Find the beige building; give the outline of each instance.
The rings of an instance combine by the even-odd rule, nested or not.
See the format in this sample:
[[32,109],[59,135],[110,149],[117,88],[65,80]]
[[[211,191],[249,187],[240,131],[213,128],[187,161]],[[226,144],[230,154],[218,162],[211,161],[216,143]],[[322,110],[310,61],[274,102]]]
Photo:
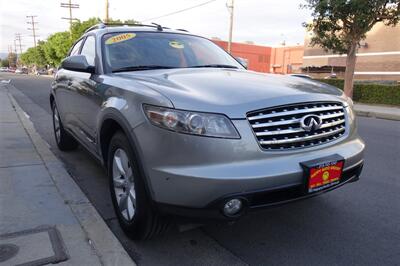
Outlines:
[[270,73],[288,74],[293,73],[301,73],[302,69],[303,58],[304,50],[304,45],[298,46],[289,46],[273,47],[271,53],[270,69]]
[[[355,74],[355,79],[384,80],[400,80],[400,25],[393,27],[389,27],[379,22],[367,35],[367,38],[361,44],[357,54],[357,60]],[[303,71],[319,77],[326,76],[330,73],[335,73],[339,76],[342,76],[345,70],[346,56],[329,53],[318,47],[310,47],[309,45],[312,33],[308,33],[305,39],[305,47],[303,59]]]

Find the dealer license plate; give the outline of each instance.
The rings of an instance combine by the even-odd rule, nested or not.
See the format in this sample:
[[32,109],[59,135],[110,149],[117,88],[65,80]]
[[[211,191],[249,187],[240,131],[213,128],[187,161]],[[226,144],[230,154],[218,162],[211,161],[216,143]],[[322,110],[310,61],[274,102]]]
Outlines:
[[308,193],[317,192],[339,184],[341,180],[344,163],[344,161],[342,157],[334,155],[334,156],[319,160],[315,160],[308,162],[302,164],[305,169],[306,180],[306,188]]

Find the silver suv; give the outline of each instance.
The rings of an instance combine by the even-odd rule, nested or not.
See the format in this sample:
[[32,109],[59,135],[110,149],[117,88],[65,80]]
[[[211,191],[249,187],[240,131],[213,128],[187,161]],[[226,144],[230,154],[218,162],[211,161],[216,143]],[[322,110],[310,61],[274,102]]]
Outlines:
[[113,204],[121,226],[128,236],[138,239],[148,238],[165,229],[171,214],[199,219],[208,218],[236,219],[250,211],[314,196],[357,180],[362,169],[364,144],[357,133],[352,101],[337,88],[304,78],[258,73],[246,70],[237,60],[209,40],[180,30],[172,30],[158,26],[132,26],[114,27],[101,24],[91,28],[74,44],[57,74],[50,97],[56,142],[61,150],[72,150],[80,143],[103,164],[108,173]]

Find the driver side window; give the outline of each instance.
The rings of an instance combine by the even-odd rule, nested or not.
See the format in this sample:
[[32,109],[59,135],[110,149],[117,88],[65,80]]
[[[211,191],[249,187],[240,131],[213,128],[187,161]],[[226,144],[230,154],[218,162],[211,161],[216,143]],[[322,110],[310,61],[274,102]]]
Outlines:
[[85,41],[80,54],[85,56],[89,65],[94,66],[95,66],[95,58],[96,54],[95,45],[95,37],[93,36],[88,36]]

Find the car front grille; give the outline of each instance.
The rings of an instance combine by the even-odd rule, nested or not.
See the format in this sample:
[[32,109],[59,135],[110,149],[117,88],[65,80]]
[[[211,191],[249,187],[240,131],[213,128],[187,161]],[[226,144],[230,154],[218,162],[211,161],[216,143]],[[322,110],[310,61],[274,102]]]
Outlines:
[[[261,147],[267,150],[283,150],[303,148],[324,144],[336,140],[344,135],[346,126],[346,120],[344,106],[339,102],[311,102],[309,103],[303,103],[281,106],[254,111],[248,113],[247,118]],[[317,115],[322,120],[322,124],[319,129],[307,131],[301,127],[301,119],[307,115]]]

